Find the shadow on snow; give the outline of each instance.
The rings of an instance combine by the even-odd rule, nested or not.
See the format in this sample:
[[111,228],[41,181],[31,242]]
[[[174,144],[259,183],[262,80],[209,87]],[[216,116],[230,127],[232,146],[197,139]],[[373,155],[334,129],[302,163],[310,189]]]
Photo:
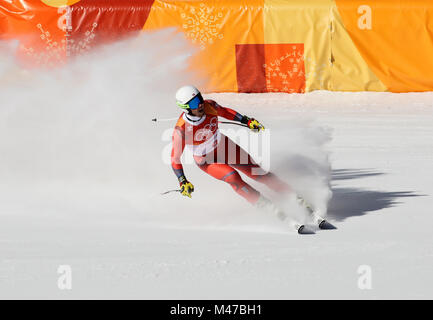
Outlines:
[[[417,194],[412,191],[397,191],[391,192],[375,191],[352,188],[344,188],[332,187],[333,195],[328,207],[328,216],[333,220],[338,221],[342,221],[347,218],[353,216],[361,216],[373,211],[375,211],[391,207],[403,203],[400,199],[411,197],[426,196],[421,194]],[[385,174],[374,170],[362,169],[358,170],[354,169],[341,169],[337,170],[333,170],[332,177],[332,181],[366,178]]]

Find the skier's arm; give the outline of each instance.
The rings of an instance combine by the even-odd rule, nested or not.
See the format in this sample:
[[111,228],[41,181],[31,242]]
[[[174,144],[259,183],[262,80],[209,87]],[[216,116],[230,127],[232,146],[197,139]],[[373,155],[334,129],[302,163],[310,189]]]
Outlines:
[[194,191],[194,187],[186,178],[184,174],[183,167],[181,161],[181,157],[183,153],[185,146],[185,139],[183,131],[176,126],[172,138],[172,143],[171,162],[172,168],[174,172],[178,179],[180,186],[181,190],[181,194],[185,196],[191,197],[191,193]]
[[214,106],[217,111],[218,115],[219,116],[223,117],[229,120],[240,122],[247,125],[250,129],[259,131],[264,129],[264,126],[259,122],[253,118],[251,118],[245,115],[241,115],[241,114],[232,109],[220,106],[219,104],[215,102]]
[[229,120],[240,122],[242,121],[243,115],[242,115],[234,110],[226,107],[223,107],[217,103],[213,101],[214,102],[213,105],[217,112],[218,116],[225,118]]
[[181,162],[181,157],[183,153],[185,147],[185,143],[184,134],[181,129],[180,130],[177,126],[174,130],[172,137],[172,141],[171,162],[172,168],[174,172],[178,179],[179,179],[183,176],[184,176],[183,166]]

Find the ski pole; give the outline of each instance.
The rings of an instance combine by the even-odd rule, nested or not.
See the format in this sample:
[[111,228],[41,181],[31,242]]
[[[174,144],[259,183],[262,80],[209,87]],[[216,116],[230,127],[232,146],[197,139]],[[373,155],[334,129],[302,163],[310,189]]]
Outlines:
[[164,118],[166,119],[162,118],[164,119],[153,118],[152,121],[156,122],[171,121],[177,120],[179,118]]
[[174,189],[176,190],[171,190],[161,193],[161,195],[164,195],[170,193],[177,192],[181,192],[181,190],[179,189]]
[[[152,121],[155,122],[160,122],[173,121],[179,119],[177,118],[164,118],[160,119],[156,118],[153,118]],[[218,121],[219,123],[224,124],[229,124],[236,125],[244,127],[249,127],[245,124],[237,123],[236,122],[224,121]]]
[[227,121],[218,121],[219,123],[226,124],[239,125],[237,126],[247,127],[247,128],[249,127],[245,124],[233,122]]

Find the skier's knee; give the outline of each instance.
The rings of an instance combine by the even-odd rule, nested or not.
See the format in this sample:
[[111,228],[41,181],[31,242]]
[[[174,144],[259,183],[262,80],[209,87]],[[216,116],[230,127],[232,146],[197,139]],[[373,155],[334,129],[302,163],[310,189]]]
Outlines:
[[290,192],[291,190],[290,186],[286,183],[278,178],[275,174],[269,172],[266,174],[258,177],[256,180],[267,185],[268,187],[277,192]]
[[231,185],[234,189],[238,189],[240,185],[240,182],[242,182],[242,180],[239,174],[236,170],[233,170],[221,178],[222,181],[226,182]]

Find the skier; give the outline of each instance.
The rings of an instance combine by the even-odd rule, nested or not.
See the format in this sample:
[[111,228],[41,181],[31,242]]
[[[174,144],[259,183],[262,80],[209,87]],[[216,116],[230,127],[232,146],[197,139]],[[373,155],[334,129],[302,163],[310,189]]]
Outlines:
[[204,100],[199,90],[193,86],[184,86],[177,91],[176,96],[177,105],[184,110],[176,123],[172,138],[173,145],[171,156],[172,167],[179,181],[182,195],[190,197],[194,189],[193,184],[188,181],[184,173],[181,158],[185,145],[192,147],[194,159],[199,168],[216,179],[226,182],[241,196],[255,206],[275,212],[279,215],[283,214],[271,201],[264,197],[255,189],[245,182],[241,177],[238,171],[242,172],[252,179],[264,184],[276,192],[291,192],[290,187],[273,174],[269,172],[262,175],[254,174],[254,169],[261,170],[260,166],[256,164],[248,153],[226,136],[219,132],[218,125],[218,116],[247,125],[249,129],[258,131],[265,130],[264,126],[257,120],[241,114],[229,108],[223,107],[213,100]]
[[[184,173],[181,158],[186,144],[192,148],[194,160],[200,169],[217,179],[228,183],[238,194],[257,207],[266,211],[274,213],[283,221],[288,217],[271,201],[263,196],[240,177],[239,171],[279,193],[289,193],[293,192],[289,186],[272,173],[260,174],[254,174],[256,170],[261,169],[246,151],[220,132],[218,128],[218,116],[247,125],[250,130],[260,131],[266,128],[257,120],[241,114],[229,108],[223,107],[213,100],[204,100],[199,90],[193,86],[182,86],[176,93],[177,105],[184,110],[176,123],[172,138],[171,165],[179,181],[181,194],[190,198],[194,188],[193,184],[187,180]],[[302,197],[293,193],[296,197],[299,204],[309,210],[316,224],[322,229],[335,229],[335,227],[320,216],[315,211]],[[293,224],[299,233],[314,233],[303,225],[297,223]]]

